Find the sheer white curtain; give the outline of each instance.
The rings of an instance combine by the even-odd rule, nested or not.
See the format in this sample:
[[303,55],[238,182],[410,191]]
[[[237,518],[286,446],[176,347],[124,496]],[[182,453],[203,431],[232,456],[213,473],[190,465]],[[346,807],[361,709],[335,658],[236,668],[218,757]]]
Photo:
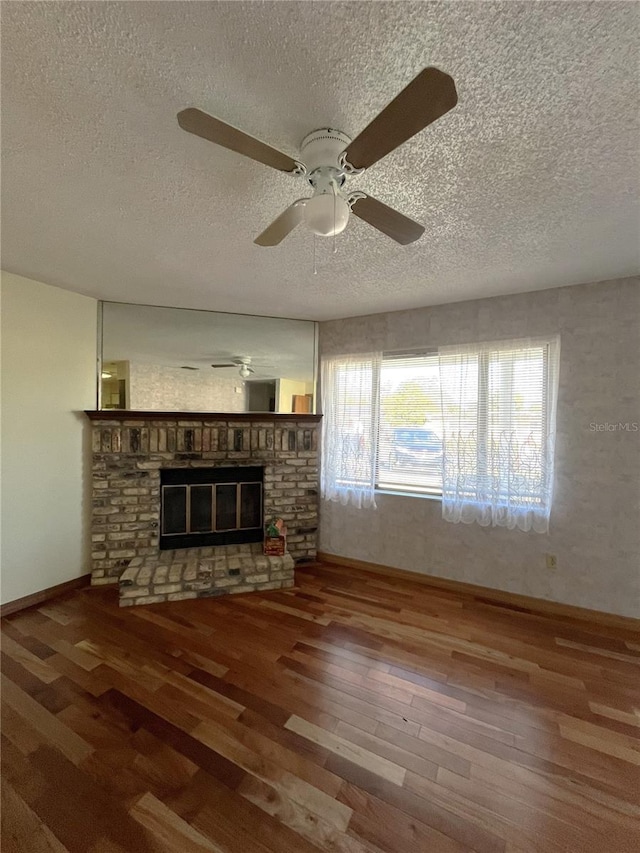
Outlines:
[[440,348],[439,359],[444,438],[443,459],[443,518],[448,521],[498,526],[548,532],[553,489],[553,468],[556,410],[559,364],[559,338],[529,339]]
[[324,500],[337,501],[343,504],[351,503],[359,507],[375,507],[375,480],[378,424],[378,406],[381,353],[338,356],[323,358],[321,364],[321,387],[323,422],[322,427],[321,480],[321,495]]

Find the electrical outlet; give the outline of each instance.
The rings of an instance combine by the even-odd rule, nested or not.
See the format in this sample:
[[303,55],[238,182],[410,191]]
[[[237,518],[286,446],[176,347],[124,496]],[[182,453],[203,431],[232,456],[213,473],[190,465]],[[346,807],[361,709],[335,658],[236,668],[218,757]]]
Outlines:
[[547,553],[545,556],[547,569],[553,570],[557,569],[557,559],[556,555]]

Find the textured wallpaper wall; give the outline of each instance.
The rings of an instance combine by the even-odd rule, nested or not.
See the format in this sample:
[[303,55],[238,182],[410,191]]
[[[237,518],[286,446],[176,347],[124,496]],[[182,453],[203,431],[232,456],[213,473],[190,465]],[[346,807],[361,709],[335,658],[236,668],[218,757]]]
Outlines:
[[[242,379],[221,377],[204,371],[189,371],[178,368],[131,362],[130,367],[130,398],[129,407],[134,410],[157,411],[180,411],[241,412],[245,411],[246,389]],[[239,394],[237,388],[241,389]]]
[[[549,535],[443,522],[440,501],[393,495],[377,495],[378,510],[360,510],[322,501],[319,548],[325,552],[619,614],[640,617],[640,278],[625,279],[321,323],[320,350],[324,354],[419,347],[560,333],[561,359],[558,403],[554,501]],[[557,555],[557,569],[546,569],[545,553]]]

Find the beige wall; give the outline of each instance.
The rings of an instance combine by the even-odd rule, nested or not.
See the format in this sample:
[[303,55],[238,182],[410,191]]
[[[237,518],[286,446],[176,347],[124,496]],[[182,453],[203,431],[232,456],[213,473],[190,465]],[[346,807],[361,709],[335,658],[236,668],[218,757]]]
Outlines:
[[305,396],[307,384],[303,381],[281,378],[276,380],[277,394],[277,402],[276,411],[279,413],[291,413],[293,410],[293,395],[300,395]]
[[[640,431],[594,431],[592,424],[640,423],[640,278],[634,278],[322,323],[320,327],[320,352],[326,354],[387,350],[559,333],[561,337],[561,360],[557,423],[555,491],[549,535],[443,522],[440,501],[392,495],[378,495],[376,511],[321,502],[319,547],[323,551],[419,572],[624,615],[640,616]],[[546,569],[545,553],[557,555],[557,570]]]
[[225,377],[215,374],[214,370],[191,371],[166,366],[129,362],[129,406],[132,410],[153,411],[243,412],[246,410],[246,393],[245,384],[240,377]]
[[83,486],[90,461],[89,424],[81,410],[96,408],[96,348],[97,304],[95,300],[7,273],[2,273],[2,407],[1,596],[3,604],[84,574],[89,566],[88,524],[90,497]]

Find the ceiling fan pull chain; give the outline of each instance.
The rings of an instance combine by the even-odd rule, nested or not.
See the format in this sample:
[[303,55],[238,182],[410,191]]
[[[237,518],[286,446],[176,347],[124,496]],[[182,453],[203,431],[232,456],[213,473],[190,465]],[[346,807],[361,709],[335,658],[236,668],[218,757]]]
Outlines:
[[332,181],[333,197],[333,254],[337,254],[336,228],[336,186],[335,181]]
[[313,274],[317,276],[316,254],[316,236],[314,232],[313,239]]

